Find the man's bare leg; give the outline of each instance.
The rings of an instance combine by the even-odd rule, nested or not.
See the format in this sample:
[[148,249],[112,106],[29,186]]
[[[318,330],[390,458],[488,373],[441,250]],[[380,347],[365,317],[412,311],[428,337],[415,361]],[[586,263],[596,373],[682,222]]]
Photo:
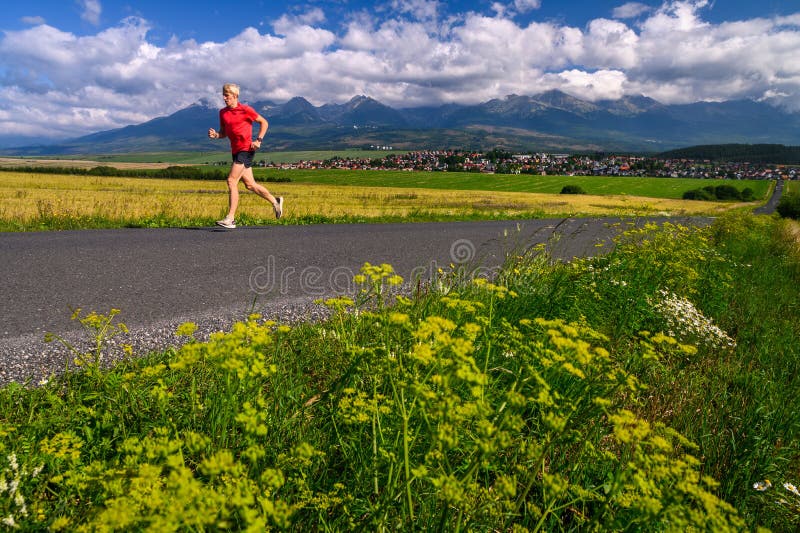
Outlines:
[[247,168],[241,175],[241,179],[244,183],[246,188],[250,191],[255,193],[269,202],[274,206],[276,205],[277,201],[273,195],[263,186],[255,181],[252,168]]
[[246,169],[242,163],[233,163],[228,177],[227,182],[229,193],[229,210],[225,220],[232,222],[235,220],[235,214],[238,208],[239,198],[238,184],[246,170],[250,170],[250,174],[252,175],[252,169]]
[[272,195],[267,188],[256,182],[254,178],[252,168],[248,168],[242,173],[241,178],[247,189],[255,193],[272,204],[277,218],[281,218],[283,214],[282,197],[277,198]]

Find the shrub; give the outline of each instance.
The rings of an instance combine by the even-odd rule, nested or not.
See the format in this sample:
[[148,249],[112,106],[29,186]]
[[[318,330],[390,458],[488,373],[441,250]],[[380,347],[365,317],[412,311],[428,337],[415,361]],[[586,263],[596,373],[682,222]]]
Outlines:
[[790,194],[788,195],[783,195],[776,209],[779,215],[784,218],[791,218],[796,220],[800,220],[800,194]]
[[113,167],[107,166],[98,166],[90,169],[87,173],[88,175],[97,176],[114,176],[118,174],[119,170]]
[[[741,192],[734,186],[729,185],[709,186],[698,189],[689,190],[684,193],[682,198],[686,200],[704,200],[708,201],[721,200],[747,200],[752,199],[753,194],[753,190],[749,188]],[[747,191],[747,198],[745,198],[745,191]]]
[[698,200],[711,201],[715,199],[715,197],[705,189],[694,189],[685,192],[682,197],[685,200]]
[[740,192],[736,187],[729,185],[718,185],[714,190],[716,198],[720,200],[740,200],[742,196]]
[[560,194],[587,194],[580,186],[576,185],[565,185],[560,192]]

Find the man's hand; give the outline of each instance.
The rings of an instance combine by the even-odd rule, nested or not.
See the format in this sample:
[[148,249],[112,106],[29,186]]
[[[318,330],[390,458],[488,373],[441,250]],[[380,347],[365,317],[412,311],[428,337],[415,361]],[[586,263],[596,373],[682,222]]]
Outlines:
[[209,128],[208,133],[208,137],[212,139],[218,139],[219,137],[219,133],[215,130],[213,128]]

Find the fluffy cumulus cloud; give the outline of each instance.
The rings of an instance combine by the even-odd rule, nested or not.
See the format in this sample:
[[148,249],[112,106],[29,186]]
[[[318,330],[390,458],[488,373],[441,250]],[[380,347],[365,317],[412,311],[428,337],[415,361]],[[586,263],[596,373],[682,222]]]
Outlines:
[[[432,0],[391,0],[385,14],[361,12],[332,24],[322,7],[276,19],[268,30],[248,28],[224,42],[173,39],[158,46],[148,36],[152,23],[134,16],[88,36],[78,36],[34,19],[30,28],[0,33],[0,129],[22,135],[73,136],[139,122],[176,111],[205,97],[217,103],[220,85],[230,80],[242,85],[244,101],[269,99],[280,102],[301,95],[316,104],[344,101],[363,93],[397,108],[451,102],[474,103],[511,94],[535,94],[554,88],[588,100],[612,99],[640,93],[666,103],[687,103],[700,100],[757,99],[800,111],[800,14],[711,24],[703,14],[714,7],[706,0],[671,0],[654,10],[635,2],[621,4],[608,19],[594,19],[581,28],[535,18],[540,0],[517,0],[497,3],[491,15],[472,12],[454,14],[443,11],[445,3]],[[99,21],[100,5],[94,0],[81,1],[88,21]],[[520,23],[522,12],[534,21]]]

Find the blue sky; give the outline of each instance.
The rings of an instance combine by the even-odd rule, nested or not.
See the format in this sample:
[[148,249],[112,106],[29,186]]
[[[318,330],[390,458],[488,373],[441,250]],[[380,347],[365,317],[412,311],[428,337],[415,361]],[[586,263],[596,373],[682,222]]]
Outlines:
[[[19,30],[41,21],[77,35],[91,35],[100,29],[117,25],[123,19],[130,16],[142,17],[152,23],[150,38],[153,42],[163,44],[174,36],[181,40],[190,39],[221,42],[238,35],[246,25],[264,29],[284,15],[300,15],[316,8],[322,9],[328,16],[322,26],[335,30],[353,14],[363,11],[385,18],[396,16],[402,10],[392,6],[392,2],[374,2],[335,0],[300,2],[266,1],[262,0],[232,5],[218,0],[177,1],[169,0],[119,1],[37,0],[33,2],[14,2],[2,8],[2,30]],[[516,8],[513,2],[474,1],[440,2],[438,10],[441,16],[464,14],[470,12],[492,15],[496,13],[495,4],[504,4],[515,11],[515,19],[523,25],[533,20],[548,21],[580,27],[597,18],[613,18],[615,9],[626,4],[639,4],[631,12],[641,12],[645,15],[661,6],[663,2],[651,0],[632,2],[600,0],[544,0],[523,2]],[[702,12],[705,20],[715,23],[790,14],[800,12],[800,3],[796,0],[717,0]]]
[[205,98],[220,106],[220,85],[228,80],[241,84],[244,102],[267,99],[280,102],[299,95],[318,105],[347,100],[362,93],[399,108],[450,102],[473,103],[514,94],[534,94],[556,88],[590,101],[642,94],[666,103],[755,98],[800,112],[800,0],[679,0],[599,1],[531,0],[442,2],[434,0],[253,2],[183,1],[40,0],[9,3],[0,12],[0,145],[16,138],[65,138],[136,123],[170,113]]

